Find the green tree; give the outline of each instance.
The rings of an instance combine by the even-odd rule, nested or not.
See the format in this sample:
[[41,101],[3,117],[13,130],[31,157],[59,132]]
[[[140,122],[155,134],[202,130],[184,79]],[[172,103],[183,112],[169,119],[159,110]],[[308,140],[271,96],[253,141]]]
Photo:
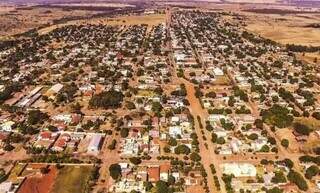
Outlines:
[[314,165],[313,165],[308,168],[307,169],[305,175],[306,178],[308,179],[312,179],[312,177],[318,175],[320,170],[319,170],[318,166]]
[[197,162],[201,160],[201,158],[199,154],[194,152],[190,154],[190,159],[195,162]]
[[127,128],[122,128],[120,132],[121,137],[124,138],[128,137],[129,133],[129,129]]
[[119,164],[112,164],[111,166],[110,164],[109,171],[110,175],[114,180],[118,180],[121,176],[121,168]]
[[303,191],[307,191],[308,190],[308,186],[304,178],[300,175],[301,174],[293,170],[289,170],[291,171],[289,172],[287,177],[289,181],[297,185],[299,189]]

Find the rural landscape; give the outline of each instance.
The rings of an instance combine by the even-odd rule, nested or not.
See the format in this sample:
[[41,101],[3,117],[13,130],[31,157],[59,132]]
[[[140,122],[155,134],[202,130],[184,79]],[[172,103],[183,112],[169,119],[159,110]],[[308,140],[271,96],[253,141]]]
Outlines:
[[305,193],[320,193],[320,1],[312,0],[117,0],[1,0],[0,5],[0,193]]

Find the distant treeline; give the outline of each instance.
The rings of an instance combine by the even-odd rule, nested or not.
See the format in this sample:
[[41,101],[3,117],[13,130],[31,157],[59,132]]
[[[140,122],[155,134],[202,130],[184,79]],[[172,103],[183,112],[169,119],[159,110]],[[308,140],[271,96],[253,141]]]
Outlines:
[[254,43],[262,43],[267,44],[276,45],[276,42],[272,40],[264,38],[262,38],[251,33],[246,31],[245,31],[242,33],[242,37]]
[[297,52],[315,52],[320,51],[320,46],[307,46],[299,45],[291,44],[287,44],[286,46],[288,51]]
[[314,24],[309,24],[303,27],[310,28],[320,28],[320,23],[312,23]]
[[310,11],[303,11],[289,10],[273,9],[246,9],[243,11],[256,13],[263,14],[301,14],[316,13],[320,13],[320,12]]

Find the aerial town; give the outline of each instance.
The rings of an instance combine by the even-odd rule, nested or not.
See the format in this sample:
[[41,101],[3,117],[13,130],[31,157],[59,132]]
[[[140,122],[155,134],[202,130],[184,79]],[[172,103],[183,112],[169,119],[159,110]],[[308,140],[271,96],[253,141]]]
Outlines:
[[[248,30],[248,16],[235,11],[202,7],[170,5],[165,6],[155,5],[153,7],[138,11],[128,6],[129,13],[119,11],[111,15],[87,19],[70,20],[49,26],[41,26],[9,39],[0,39],[0,193],[200,193],[315,193],[320,191],[320,41],[312,46],[285,44]],[[320,8],[312,11],[320,20]]]

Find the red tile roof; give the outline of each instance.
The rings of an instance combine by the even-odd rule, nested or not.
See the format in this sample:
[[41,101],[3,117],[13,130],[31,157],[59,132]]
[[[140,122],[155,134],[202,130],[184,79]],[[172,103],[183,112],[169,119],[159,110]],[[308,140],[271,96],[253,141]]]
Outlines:
[[160,170],[159,166],[151,166],[153,167],[149,167],[147,171],[148,173],[148,177],[150,182],[156,182],[160,180]]

